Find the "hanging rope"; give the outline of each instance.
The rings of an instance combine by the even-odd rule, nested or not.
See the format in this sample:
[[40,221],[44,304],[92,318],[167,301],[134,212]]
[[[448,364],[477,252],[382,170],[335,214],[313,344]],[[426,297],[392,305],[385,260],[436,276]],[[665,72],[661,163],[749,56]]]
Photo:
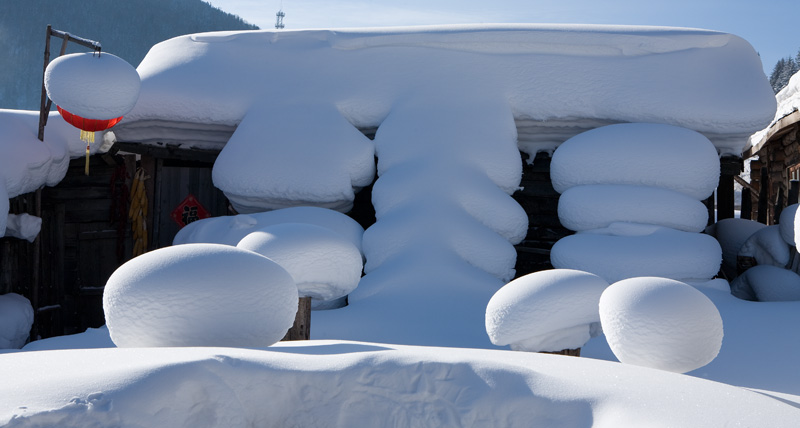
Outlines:
[[147,238],[146,220],[148,207],[148,203],[144,183],[149,177],[145,175],[144,171],[140,166],[135,173],[130,193],[131,197],[131,203],[128,215],[131,221],[131,225],[133,234],[133,249],[132,253],[133,257],[143,254],[146,250],[148,245]]

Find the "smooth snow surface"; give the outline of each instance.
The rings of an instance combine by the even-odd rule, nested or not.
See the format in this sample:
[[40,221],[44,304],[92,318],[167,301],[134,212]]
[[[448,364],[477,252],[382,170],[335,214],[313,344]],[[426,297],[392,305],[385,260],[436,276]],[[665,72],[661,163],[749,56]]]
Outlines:
[[104,52],[100,54],[90,52],[62,55],[49,62],[44,74],[44,82],[49,98],[57,105],[73,114],[89,119],[107,120],[123,116],[133,108],[138,98],[141,84],[140,78],[136,70],[124,60],[114,55]]
[[601,278],[589,273],[572,270],[555,269],[532,273],[516,279],[507,284],[496,293],[489,302],[486,309],[486,330],[493,344],[502,346],[511,344],[511,349],[530,352],[547,351],[557,351],[580,348],[588,341],[599,323],[598,303],[601,295],[609,284]]
[[798,408],[755,392],[657,370],[580,358],[506,351],[430,348],[350,342],[313,341],[279,344],[265,351],[227,348],[119,349],[12,353],[1,357],[5,367],[14,367],[0,384],[0,426],[97,426],[305,426],[338,427],[478,426],[497,427],[560,426],[564,427],[677,426],[721,427],[730,425],[792,427],[800,416]]
[[0,295],[0,349],[18,349],[23,347],[29,337],[34,318],[34,312],[29,300],[23,296],[13,293]]
[[723,339],[723,324],[721,316],[712,301],[693,287],[681,282],[663,278],[641,277],[617,282],[608,287],[599,300],[599,309],[601,322],[608,344],[620,362],[682,373],[697,369],[711,362],[718,355]]
[[[116,132],[121,141],[160,142],[221,147],[245,116],[265,103],[334,106],[356,127],[368,130],[377,127],[404,96],[417,96],[433,89],[489,88],[491,95],[504,99],[524,133],[520,145],[533,156],[539,150],[551,150],[571,135],[607,122],[663,122],[706,133],[724,153],[740,154],[749,135],[765,126],[775,113],[775,99],[755,50],[738,36],[713,31],[662,27],[522,24],[488,24],[375,29],[223,32],[188,35],[168,40],[153,47],[137,69],[143,80],[139,102]],[[273,143],[268,134],[258,136],[267,144]],[[447,103],[456,107],[460,101],[453,96]]]
[[[603,231],[583,232],[563,238],[556,242],[551,250],[551,263],[555,268],[576,269],[596,274],[610,283],[614,283],[623,279],[644,276],[654,276],[682,280],[712,279],[717,273],[722,259],[719,244],[711,237],[703,234],[684,232],[672,229],[646,225],[633,231],[633,225],[617,224],[622,229],[612,230],[610,234],[598,233]],[[621,232],[627,231],[636,232],[642,230],[641,234],[634,233],[624,237]]]
[[115,271],[108,280],[103,296],[103,308],[111,338],[118,347],[217,346],[248,347],[266,347],[280,340],[293,324],[298,305],[298,293],[292,277],[276,263],[256,253],[221,244],[187,244],[154,250],[130,260]]
[[605,184],[596,184],[571,187],[560,196],[558,202],[558,213],[561,224],[568,229],[575,231],[583,231],[608,227],[611,223],[618,222],[647,223],[690,232],[702,232],[707,225],[708,211],[703,203],[684,194],[671,190],[657,187]]
[[648,123],[631,123],[606,126],[582,133],[568,140],[554,152],[550,166],[550,173],[554,189],[561,194],[571,187],[593,184],[617,184],[660,187],[683,193],[697,200],[702,200],[711,195],[718,185],[719,175],[719,157],[713,144],[704,136],[692,130],[668,125]]
[[193,222],[178,231],[173,240],[173,245],[192,243],[215,243],[236,246],[244,237],[253,232],[274,225],[286,223],[300,223],[314,225],[326,228],[338,233],[350,242],[361,251],[362,245],[363,228],[353,219],[337,211],[316,207],[294,207],[266,212],[208,218]]
[[360,251],[343,236],[326,228],[310,224],[294,223],[285,223],[266,227],[250,233],[238,243],[236,247],[256,252],[276,262],[291,275],[298,289],[300,297],[312,297],[312,304],[333,300],[347,295],[357,287],[362,271],[362,259]]
[[759,265],[750,268],[731,283],[731,291],[733,295],[742,299],[764,302],[793,301],[800,301],[800,275],[790,270],[768,265]]
[[374,149],[372,142],[348,122],[333,105],[299,104],[267,102],[249,110],[215,162],[213,169],[213,181],[215,186],[223,191],[239,213],[250,213],[302,205],[314,205],[346,212],[352,208],[354,190],[371,184],[375,176]]

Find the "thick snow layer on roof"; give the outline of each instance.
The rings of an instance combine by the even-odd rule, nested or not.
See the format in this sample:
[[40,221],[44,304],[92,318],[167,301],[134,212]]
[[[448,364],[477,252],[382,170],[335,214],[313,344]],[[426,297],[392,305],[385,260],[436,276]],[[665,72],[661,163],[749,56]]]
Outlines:
[[[45,131],[44,142],[38,140],[39,113],[32,111],[0,110],[0,236],[4,235],[8,211],[7,198],[12,198],[22,194],[34,191],[43,186],[53,186],[59,183],[66,173],[70,158],[81,156],[85,153],[86,143],[79,140],[80,131],[65,122],[57,112],[50,113]],[[94,144],[91,150],[96,151],[101,144]]]
[[0,424],[72,427],[99,426],[323,426],[327,427],[464,426],[566,426],[570,427],[685,426],[721,427],[730,425],[792,427],[800,416],[799,409],[764,394],[663,371],[582,358],[505,351],[429,348],[337,341],[281,343],[267,350],[220,348],[146,349],[108,349],[13,353],[0,356],[4,365],[14,367],[0,384]]
[[[599,121],[668,123],[720,136],[721,152],[740,153],[748,135],[764,126],[774,114],[775,101],[758,56],[748,43],[735,35],[705,30],[661,27],[517,24],[489,24],[375,29],[224,32],[180,36],[154,46],[137,69],[142,78],[142,91],[137,105],[115,133],[123,141],[193,142],[192,132],[230,128],[239,124],[253,106],[265,103],[333,104],[358,128],[377,128],[399,98],[435,88],[486,88],[506,101],[523,127],[538,122],[547,129],[547,122],[595,123]],[[162,126],[160,137],[135,123]],[[553,141],[540,140],[541,148],[552,149]],[[314,123],[312,115],[294,119]],[[217,147],[225,144],[227,137],[216,138]],[[739,142],[725,141],[734,134]]]
[[777,123],[781,119],[800,109],[800,73],[797,73],[790,78],[789,84],[776,94],[777,108],[773,119],[768,126],[750,136],[749,141],[749,146],[754,146],[760,143],[768,133],[771,127]]

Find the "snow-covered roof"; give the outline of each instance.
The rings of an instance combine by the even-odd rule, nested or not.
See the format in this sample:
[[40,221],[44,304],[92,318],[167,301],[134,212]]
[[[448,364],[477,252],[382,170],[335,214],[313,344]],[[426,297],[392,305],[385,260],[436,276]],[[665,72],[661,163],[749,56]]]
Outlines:
[[753,134],[749,140],[749,152],[753,154],[759,150],[772,136],[786,125],[800,121],[800,89],[800,72],[792,76],[787,86],[785,87],[776,95],[777,107],[776,113],[773,119],[767,127]]
[[[439,93],[446,87],[453,103],[479,102],[486,93],[504,98],[512,110],[519,129],[520,147],[529,152],[550,150],[570,136],[602,124],[621,122],[652,122],[673,124],[705,133],[723,153],[740,154],[748,136],[765,125],[773,115],[776,104],[757,53],[745,40],[730,34],[705,30],[662,27],[518,24],[495,24],[368,29],[222,32],[185,35],[155,45],[138,67],[143,83],[138,103],[114,132],[120,141],[190,144],[196,147],[222,147],[248,111],[258,104],[333,104],[356,128],[377,128],[398,100],[410,94]],[[298,121],[314,122],[314,117],[297,117]]]

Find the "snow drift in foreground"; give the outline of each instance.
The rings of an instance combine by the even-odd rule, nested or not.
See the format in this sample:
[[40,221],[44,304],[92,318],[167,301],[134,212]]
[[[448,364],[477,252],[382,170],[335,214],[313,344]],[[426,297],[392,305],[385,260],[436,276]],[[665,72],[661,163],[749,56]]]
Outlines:
[[783,427],[793,426],[800,417],[800,409],[765,395],[726,385],[660,371],[581,358],[501,351],[409,347],[368,343],[315,341],[284,343],[262,350],[219,348],[112,349],[14,353],[1,356],[5,367],[11,367],[0,386],[0,425],[12,427],[39,426],[79,427],[94,426],[184,426],[229,427],[247,426],[392,427],[429,426],[523,427],[536,426],[593,427],[647,426],[652,427],[685,426],[721,427],[733,425]]

